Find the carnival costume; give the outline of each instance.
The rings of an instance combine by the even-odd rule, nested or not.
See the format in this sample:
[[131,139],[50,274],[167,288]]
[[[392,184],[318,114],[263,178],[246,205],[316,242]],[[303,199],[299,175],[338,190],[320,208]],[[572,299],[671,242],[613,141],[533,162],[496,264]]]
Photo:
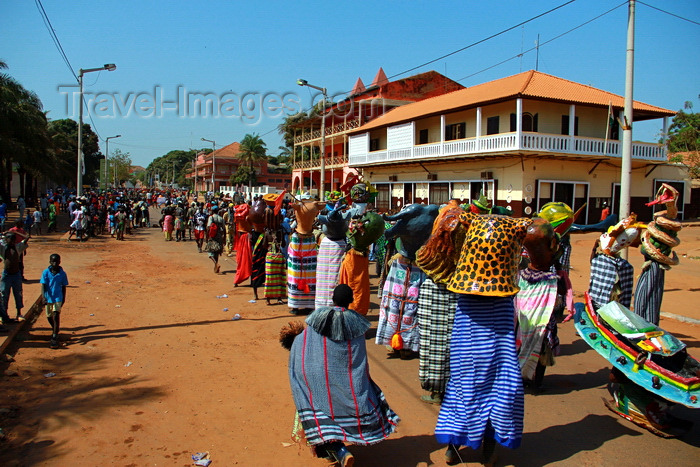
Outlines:
[[441,210],[433,225],[431,236],[426,243],[416,254],[417,265],[428,275],[420,288],[418,299],[418,318],[420,342],[419,371],[419,379],[424,390],[430,391],[430,395],[420,397],[424,401],[432,403],[441,403],[449,377],[449,348],[454,319],[454,315],[457,304],[457,294],[447,290],[446,285],[456,266],[459,254],[454,245],[463,243],[465,229],[459,222],[459,216],[464,210],[453,200]]
[[308,199],[292,204],[297,218],[297,226],[290,238],[288,249],[287,269],[288,279],[288,307],[292,309],[292,314],[301,309],[313,310],[315,303],[317,256],[318,252],[316,240],[312,229],[315,218],[323,204],[312,200]]
[[465,212],[460,215],[460,221],[467,229],[459,260],[448,284],[447,289],[459,294],[450,347],[450,377],[435,429],[435,436],[439,442],[449,444],[448,455],[462,444],[477,450],[483,443],[486,457],[493,455],[492,439],[509,448],[516,448],[521,444],[524,410],[523,388],[515,348],[513,295],[518,292],[517,280],[517,267],[530,219],[516,219],[499,215],[481,215]]
[[236,234],[236,238],[235,245],[237,266],[234,281],[234,285],[238,285],[242,283],[251,276],[252,270],[252,251],[250,241],[250,223],[248,219],[250,211],[250,206],[246,203],[235,206]]
[[671,250],[680,243],[676,233],[683,227],[676,219],[678,212],[676,205],[678,195],[678,191],[668,184],[662,184],[654,201],[647,203],[647,206],[658,204],[666,204],[667,209],[654,214],[654,221],[650,222],[642,235],[642,243],[640,250],[645,260],[634,294],[634,312],[646,320],[658,326],[660,319],[660,315],[665,279],[665,271],[678,264],[679,260],[677,254]]
[[317,262],[315,308],[332,305],[332,293],[338,282],[338,277],[343,256],[346,250],[346,234],[348,227],[348,219],[342,211],[342,206],[332,210],[326,215],[319,215],[318,220],[321,225],[324,236],[319,245]]
[[402,351],[406,357],[408,351],[418,352],[420,348],[420,337],[417,318],[419,290],[427,275],[415,264],[416,251],[422,246],[430,235],[433,223],[438,213],[438,206],[432,205],[411,204],[407,206],[394,216],[384,216],[384,220],[397,223],[385,232],[387,239],[398,237],[397,247],[398,253],[390,261],[389,272],[383,286],[376,340],[377,345],[391,346],[394,351]]
[[[610,375],[608,389],[613,399],[605,401],[606,406],[614,413],[660,436],[673,437],[682,435],[690,430],[692,423],[675,417],[669,411],[675,402],[697,409],[700,392],[700,362],[688,355],[685,344],[656,325],[631,312],[628,308],[631,291],[622,290],[619,300],[615,301],[615,289],[611,294],[610,300],[604,301],[593,295],[594,276],[597,271],[591,270],[591,288],[584,304],[577,307],[575,323],[578,332],[589,345],[606,358],[613,367]],[[617,253],[624,247],[636,245],[640,226],[634,223],[636,217],[632,215],[611,229],[611,233],[601,236],[601,249],[608,255]],[[657,244],[649,242],[649,233],[644,233],[649,246],[658,248]],[[669,258],[670,249],[664,255]],[[650,248],[647,252],[655,251]]]

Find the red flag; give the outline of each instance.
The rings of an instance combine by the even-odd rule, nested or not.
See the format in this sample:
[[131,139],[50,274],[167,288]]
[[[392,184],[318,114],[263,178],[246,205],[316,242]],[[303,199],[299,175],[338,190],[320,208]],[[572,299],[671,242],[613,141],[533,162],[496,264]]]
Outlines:
[[275,201],[274,212],[275,215],[278,215],[281,209],[283,202],[284,199],[287,192],[285,188],[282,193],[281,192]]

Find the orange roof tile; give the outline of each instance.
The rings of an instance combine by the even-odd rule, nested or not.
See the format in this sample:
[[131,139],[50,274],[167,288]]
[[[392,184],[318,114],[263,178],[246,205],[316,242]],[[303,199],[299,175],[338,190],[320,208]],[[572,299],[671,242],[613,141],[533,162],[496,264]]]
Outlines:
[[205,156],[206,160],[212,157],[212,154],[214,154],[216,158],[224,158],[237,159],[240,152],[240,145],[238,142],[235,142],[216,150],[209,154]]
[[[361,132],[380,127],[401,123],[428,116],[443,114],[491,103],[519,98],[526,98],[564,103],[581,104],[603,107],[607,107],[611,101],[614,109],[622,109],[624,105],[624,97],[592,87],[536,71],[531,70],[522,73],[459,90],[446,94],[395,108],[353,131],[353,133]],[[636,101],[634,101],[634,120],[640,120],[676,115],[674,111]]]

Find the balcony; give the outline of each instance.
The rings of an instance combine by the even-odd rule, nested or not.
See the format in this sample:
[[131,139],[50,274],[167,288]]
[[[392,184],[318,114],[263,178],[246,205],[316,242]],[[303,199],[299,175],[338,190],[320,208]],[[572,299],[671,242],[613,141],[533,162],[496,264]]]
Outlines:
[[[356,119],[325,128],[326,137],[337,135],[359,127],[359,121]],[[312,131],[295,137],[294,140],[294,144],[296,144],[316,140],[321,138],[321,129],[317,129]]]
[[[340,155],[338,156],[326,157],[325,163],[327,169],[342,167],[348,164],[348,159],[347,155]],[[320,169],[320,158],[310,160],[298,161],[293,164],[293,170],[297,170],[301,169],[305,170],[316,169]]]
[[[522,133],[520,139],[515,132],[419,145],[401,148],[392,148],[376,151],[367,151],[368,143],[368,134],[362,134],[350,137],[349,166],[359,166],[404,161],[419,161],[447,157],[457,157],[467,155],[483,155],[513,152],[521,153],[525,152],[541,154],[545,153],[564,156],[578,156],[622,158],[622,143],[616,140],[607,140],[607,147],[604,139],[539,133]],[[666,148],[656,143],[643,143],[637,142],[632,144],[632,158],[656,161],[667,161]]]

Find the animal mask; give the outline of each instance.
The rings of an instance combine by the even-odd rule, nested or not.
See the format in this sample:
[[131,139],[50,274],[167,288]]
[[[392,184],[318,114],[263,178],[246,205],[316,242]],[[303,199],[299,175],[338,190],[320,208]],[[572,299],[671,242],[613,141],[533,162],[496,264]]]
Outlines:
[[352,219],[349,226],[347,236],[350,243],[355,250],[361,253],[365,253],[372,244],[383,235],[385,227],[384,221],[381,216],[373,212],[367,212],[358,219]]
[[603,252],[608,255],[613,256],[617,255],[622,249],[629,247],[638,247],[641,241],[640,236],[643,225],[636,222],[636,214],[632,213],[630,216],[622,220],[615,225],[609,228],[607,233],[603,233],[600,237],[600,247]]

